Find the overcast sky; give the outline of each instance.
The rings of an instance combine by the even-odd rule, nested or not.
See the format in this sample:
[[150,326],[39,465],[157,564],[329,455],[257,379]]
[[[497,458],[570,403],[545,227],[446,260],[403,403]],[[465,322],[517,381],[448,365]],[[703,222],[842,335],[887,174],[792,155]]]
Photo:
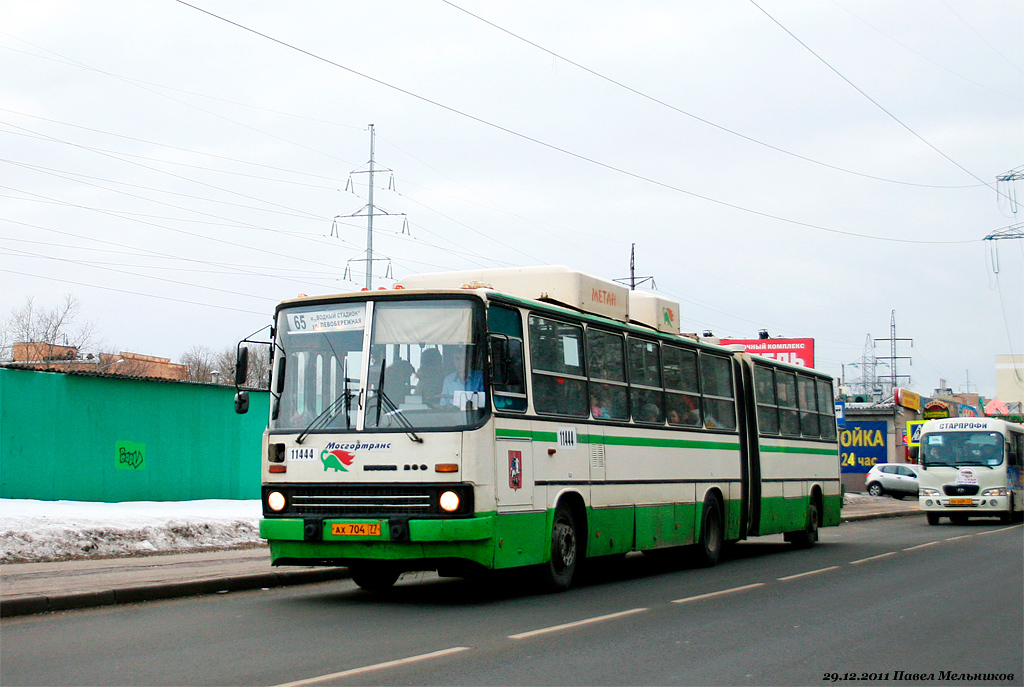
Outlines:
[[375,186],[374,222],[374,287],[415,272],[559,263],[605,278],[628,277],[630,245],[636,243],[636,275],[654,277],[658,292],[680,302],[682,330],[751,338],[764,327],[775,337],[814,337],[819,368],[856,382],[867,338],[889,338],[892,310],[900,343],[898,373],[912,376],[911,388],[928,395],[943,379],[955,390],[995,394],[995,355],[1024,352],[1024,240],[983,241],[985,235],[1022,222],[1013,193],[1024,203],[1024,182],[996,184],[996,177],[1024,166],[1024,5],[1019,0],[622,2],[347,1],[286,3],[215,0],[86,3],[6,0],[0,9],[0,317],[32,298],[49,307],[73,293],[109,348],[177,358],[193,344],[222,349],[269,323],[274,304],[285,298],[358,289],[364,283],[366,227],[367,173],[371,123],[376,129]]

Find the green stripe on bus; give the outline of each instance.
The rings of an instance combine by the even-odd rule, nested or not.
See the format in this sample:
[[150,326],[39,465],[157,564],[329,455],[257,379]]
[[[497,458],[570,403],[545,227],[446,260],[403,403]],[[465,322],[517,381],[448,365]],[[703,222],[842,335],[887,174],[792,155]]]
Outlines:
[[[577,434],[577,442],[581,444],[601,444],[621,446],[653,447],[668,448],[686,448],[716,450],[740,450],[739,442],[730,442],[699,440],[690,440],[598,435]],[[558,435],[554,432],[505,429],[497,428],[495,432],[497,438],[513,438],[530,439],[534,441],[557,443]]]
[[838,448],[828,448],[798,447],[788,446],[774,446],[761,444],[760,451],[764,453],[797,453],[817,455],[838,455]]

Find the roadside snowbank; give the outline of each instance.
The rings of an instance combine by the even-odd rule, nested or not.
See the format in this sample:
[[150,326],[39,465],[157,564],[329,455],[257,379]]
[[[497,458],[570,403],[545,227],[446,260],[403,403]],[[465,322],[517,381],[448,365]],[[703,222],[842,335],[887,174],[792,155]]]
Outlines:
[[206,500],[179,502],[141,502],[107,503],[0,499],[0,563],[57,560],[74,558],[196,551],[205,549],[256,546],[262,543],[257,531],[262,507],[259,500]]

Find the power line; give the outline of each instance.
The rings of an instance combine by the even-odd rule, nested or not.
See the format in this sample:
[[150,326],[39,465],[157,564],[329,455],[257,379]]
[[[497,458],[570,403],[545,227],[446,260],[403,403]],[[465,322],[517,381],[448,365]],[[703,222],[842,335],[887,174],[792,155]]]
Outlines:
[[446,4],[518,40],[618,87],[704,124],[747,141],[804,161],[838,171],[874,180],[903,185],[927,188],[958,189],[974,187],[972,186],[948,186],[924,184],[895,180],[859,172],[820,161],[795,153],[741,133],[681,109],[673,105],[598,72],[517,34],[455,4],[449,0],[441,0]]
[[823,64],[865,98],[916,138],[958,168],[986,186],[992,187],[991,185],[957,162],[929,142],[860,88],[811,48],[753,0],[749,0],[753,5]]
[[761,217],[834,234],[888,242],[931,245],[972,243],[978,239],[956,241],[926,241],[894,238],[887,236],[875,236],[840,230],[791,219],[752,209],[691,191],[600,161],[541,140],[478,117],[368,75],[209,11],[181,0],[175,0],[180,4],[184,5],[213,18],[300,53],[392,90],[491,128],[596,166],[666,189],[722,206]]
[[0,268],[0,272],[76,285],[106,290],[133,295],[170,301],[193,305],[197,305],[219,309],[258,315],[265,317],[267,312],[261,311],[251,311],[245,309],[175,298],[171,297],[145,293],[124,289],[81,282],[2,268]]

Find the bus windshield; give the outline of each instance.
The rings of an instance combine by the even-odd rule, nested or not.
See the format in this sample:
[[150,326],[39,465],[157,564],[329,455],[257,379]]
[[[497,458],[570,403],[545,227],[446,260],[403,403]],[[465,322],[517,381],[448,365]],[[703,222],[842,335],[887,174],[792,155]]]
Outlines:
[[968,465],[997,466],[1003,462],[1004,451],[1002,434],[998,432],[977,431],[979,432],[940,432],[926,434],[923,438],[921,449],[921,464],[935,466],[947,465],[951,466]]
[[283,375],[283,383],[275,380],[274,387],[282,392],[272,412],[271,430],[338,433],[385,430],[457,429],[478,424],[489,408],[484,383],[484,347],[477,334],[482,310],[469,299],[420,299],[352,302],[299,306],[282,309],[278,315],[275,376]]

